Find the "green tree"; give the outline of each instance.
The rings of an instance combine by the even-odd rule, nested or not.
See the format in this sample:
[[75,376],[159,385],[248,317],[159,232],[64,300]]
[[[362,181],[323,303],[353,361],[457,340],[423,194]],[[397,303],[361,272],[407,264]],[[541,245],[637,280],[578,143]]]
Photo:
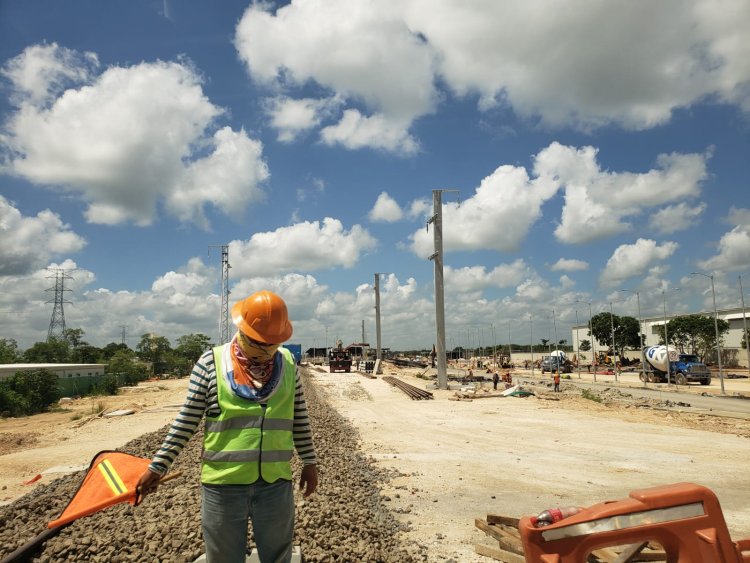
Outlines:
[[20,394],[12,389],[10,379],[0,381],[0,415],[16,417],[23,416],[30,412],[28,400]]
[[[670,343],[678,347],[680,351],[698,355],[703,358],[708,357],[712,350],[716,349],[716,329],[713,317],[701,315],[687,315],[668,320],[667,329]],[[729,331],[729,322],[718,318],[719,340]]]
[[195,333],[181,336],[177,340],[177,344],[175,351],[178,356],[182,358],[190,364],[194,364],[204,352],[211,348],[211,344],[210,337],[202,333]]
[[636,348],[640,346],[639,329],[639,325],[638,320],[632,317],[624,316],[612,315],[608,312],[603,312],[592,317],[590,326],[589,335],[593,336],[597,341],[612,347],[612,330],[614,326],[615,348],[615,353],[621,354],[624,347],[632,347]]
[[124,384],[131,385],[135,384],[145,379],[147,375],[147,369],[145,365],[138,360],[135,353],[131,350],[120,350],[114,354],[108,363],[106,370],[107,373],[121,376]]
[[122,351],[132,351],[126,344],[122,343],[117,343],[111,342],[101,349],[101,360],[106,361],[113,357],[117,352]]
[[43,412],[48,410],[49,406],[54,403],[59,399],[58,383],[58,377],[53,373],[47,370],[24,371],[19,371],[2,383],[7,382],[7,388],[18,396],[22,397],[26,405],[27,412],[23,414],[33,414]]
[[81,345],[87,344],[81,339],[85,333],[84,329],[76,328],[69,328],[64,330],[63,337],[70,345],[74,349]]
[[581,340],[579,344],[579,348],[580,350],[585,352],[591,350],[592,346],[590,340],[586,339],[582,340]]
[[99,363],[103,352],[98,348],[85,343],[83,343],[76,347],[71,353],[71,361],[74,363]]
[[70,345],[67,340],[55,337],[51,337],[47,342],[37,342],[24,352],[23,359],[29,363],[69,363],[70,359]]
[[4,339],[0,339],[0,363],[5,364],[18,363],[21,358],[16,340],[14,339]]
[[142,335],[139,343],[136,347],[136,351],[140,359],[151,363],[153,367],[153,373],[157,373],[162,372],[166,365],[167,353],[171,351],[171,347],[169,341],[166,337],[161,336],[151,333],[147,333]]

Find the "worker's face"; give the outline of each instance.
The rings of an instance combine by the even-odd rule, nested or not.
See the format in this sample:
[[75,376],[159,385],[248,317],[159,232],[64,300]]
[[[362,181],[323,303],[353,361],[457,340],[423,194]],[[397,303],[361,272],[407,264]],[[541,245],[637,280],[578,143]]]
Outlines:
[[244,355],[251,361],[259,363],[264,363],[270,361],[280,346],[279,344],[269,344],[260,342],[252,339],[239,331],[238,334],[238,343]]

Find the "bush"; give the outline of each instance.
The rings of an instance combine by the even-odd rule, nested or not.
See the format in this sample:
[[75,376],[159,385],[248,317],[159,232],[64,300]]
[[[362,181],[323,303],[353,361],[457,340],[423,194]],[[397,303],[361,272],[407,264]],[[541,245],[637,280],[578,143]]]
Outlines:
[[111,395],[117,395],[118,389],[117,376],[113,374],[105,374],[100,378],[94,386],[94,394]]
[[583,398],[599,403],[602,403],[602,398],[597,394],[591,391],[590,389],[584,388],[581,393]]
[[17,417],[27,415],[30,409],[29,402],[21,395],[8,386],[9,379],[0,383],[0,413],[4,416],[8,416]]
[[35,370],[33,371],[20,371],[2,382],[3,395],[0,401],[0,410],[10,412],[14,416],[31,415],[49,410],[50,406],[59,400],[58,378],[55,374],[47,370]]

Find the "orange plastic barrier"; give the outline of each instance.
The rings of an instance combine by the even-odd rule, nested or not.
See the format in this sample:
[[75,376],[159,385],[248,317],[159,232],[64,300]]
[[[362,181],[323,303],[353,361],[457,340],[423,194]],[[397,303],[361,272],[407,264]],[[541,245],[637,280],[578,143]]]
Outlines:
[[691,483],[679,483],[669,485],[632,491],[627,499],[603,502],[587,508],[579,513],[548,526],[537,528],[532,525],[530,517],[520,519],[519,527],[527,563],[581,563],[593,551],[601,548],[653,540],[662,545],[670,563],[750,563],[750,539],[733,542],[730,537],[718,499],[709,488]]

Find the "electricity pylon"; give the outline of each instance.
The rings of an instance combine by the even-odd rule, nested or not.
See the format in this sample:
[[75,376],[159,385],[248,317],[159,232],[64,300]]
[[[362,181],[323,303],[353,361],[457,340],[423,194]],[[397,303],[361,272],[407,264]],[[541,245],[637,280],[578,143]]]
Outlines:
[[229,341],[229,272],[230,267],[228,259],[228,245],[209,245],[209,255],[211,247],[221,248],[222,272],[221,306],[220,313],[219,329],[220,335],[220,343],[224,343]]
[[54,303],[53,310],[48,330],[47,341],[49,342],[53,337],[63,339],[66,329],[64,311],[64,303],[72,303],[64,299],[64,293],[71,290],[65,288],[65,279],[74,279],[67,274],[66,270],[62,268],[49,269],[54,272],[54,276],[47,276],[48,279],[55,278],[55,286],[44,291],[54,291],[54,299],[45,303]]

